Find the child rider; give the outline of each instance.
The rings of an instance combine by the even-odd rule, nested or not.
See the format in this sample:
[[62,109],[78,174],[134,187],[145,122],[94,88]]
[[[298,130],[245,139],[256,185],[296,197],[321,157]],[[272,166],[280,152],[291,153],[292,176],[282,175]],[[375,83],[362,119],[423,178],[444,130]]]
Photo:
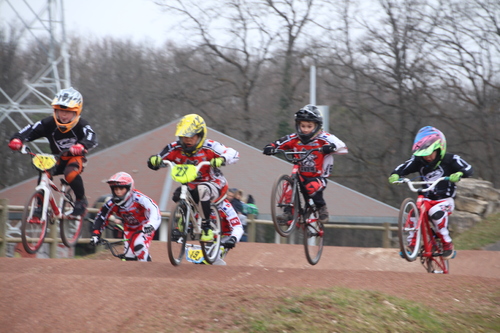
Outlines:
[[67,149],[59,158],[53,175],[64,174],[64,178],[69,184],[75,195],[76,200],[74,209],[71,215],[76,216],[85,216],[87,205],[87,200],[85,194],[84,184],[81,176],[87,161],[85,155],[87,151],[97,146],[97,138],[89,123],[80,117],[82,109],[83,103],[82,95],[78,91],[71,87],[58,92],[52,102],[53,111],[53,116],[48,117],[41,120],[32,125],[28,125],[18,132],[13,135],[8,145],[13,151],[20,150],[23,146],[24,141],[30,142],[42,137],[47,138],[49,142],[51,153],[56,155]]
[[[161,217],[159,208],[152,199],[135,189],[133,178],[127,173],[123,172],[119,172],[111,176],[107,183],[109,184],[112,194],[112,198],[107,201],[102,207],[98,213],[94,221],[92,234],[90,244],[95,246],[99,244],[102,231],[108,223],[108,219],[113,213],[123,221],[124,233],[124,239],[134,238],[128,241],[128,247],[125,256],[125,260],[151,261],[151,257],[149,254],[149,248],[155,232],[159,227],[161,223]],[[132,236],[137,230],[142,230],[142,233],[138,233]]]
[[[411,158],[394,169],[388,179],[391,184],[403,177],[411,173],[418,172],[423,180],[428,181],[432,181],[438,178],[449,176],[449,181],[441,180],[432,191],[424,193],[426,202],[429,203],[428,214],[430,219],[438,229],[439,235],[443,243],[443,259],[449,259],[453,257],[454,251],[452,240],[449,234],[448,227],[448,217],[454,209],[454,199],[456,192],[456,183],[463,177],[470,177],[473,172],[472,167],[459,156],[450,153],[446,153],[446,140],[444,134],[436,128],[429,126],[425,126],[419,130],[414,140]],[[410,238],[410,246],[415,245]]]
[[[329,215],[326,203],[323,197],[323,192],[327,185],[326,178],[329,177],[334,161],[333,154],[348,154],[348,149],[344,143],[334,135],[323,131],[323,118],[318,108],[314,105],[306,105],[295,113],[295,122],[296,132],[283,137],[276,141],[265,146],[263,150],[263,154],[270,155],[276,154],[276,149],[301,151],[308,150],[315,148],[321,148],[321,151],[314,152],[301,162],[299,170],[301,182],[306,194],[313,200],[319,211],[319,222],[324,223],[328,222]],[[290,216],[284,217],[288,221],[291,217],[291,212],[284,212]]]
[[[228,188],[227,181],[219,168],[224,165],[236,163],[239,159],[239,153],[232,148],[227,147],[220,143],[207,138],[207,128],[205,122],[202,117],[196,114],[188,114],[181,119],[177,125],[175,134],[179,139],[169,144],[157,155],[153,155],[147,160],[148,167],[157,171],[162,164],[162,160],[168,160],[178,164],[191,164],[196,165],[201,162],[206,161],[210,161],[210,166],[203,166],[196,177],[187,184],[193,197],[199,204],[202,217],[202,230],[201,241],[209,242],[213,240],[213,232],[210,228],[209,217],[210,219],[210,204],[215,201],[226,193]],[[225,205],[226,199],[219,206],[220,211],[223,207],[230,221],[238,216],[231,205]],[[228,248],[235,245],[239,239],[232,234],[225,243]],[[174,192],[173,199],[175,201],[179,200],[180,187]]]

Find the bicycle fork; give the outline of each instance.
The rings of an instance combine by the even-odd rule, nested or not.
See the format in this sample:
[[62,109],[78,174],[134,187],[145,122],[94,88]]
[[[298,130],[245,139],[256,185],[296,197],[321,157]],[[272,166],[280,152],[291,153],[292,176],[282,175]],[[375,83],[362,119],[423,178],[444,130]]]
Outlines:
[[47,184],[43,183],[38,185],[35,189],[37,191],[41,191],[45,194],[43,195],[42,214],[42,220],[47,222],[54,223],[55,222],[51,219],[49,222],[48,215],[48,208],[50,203],[50,207],[51,206],[53,213],[54,216],[59,219],[62,217],[59,209],[56,203],[52,193],[47,187],[47,185],[51,185],[50,186],[54,185],[55,186],[54,184]]

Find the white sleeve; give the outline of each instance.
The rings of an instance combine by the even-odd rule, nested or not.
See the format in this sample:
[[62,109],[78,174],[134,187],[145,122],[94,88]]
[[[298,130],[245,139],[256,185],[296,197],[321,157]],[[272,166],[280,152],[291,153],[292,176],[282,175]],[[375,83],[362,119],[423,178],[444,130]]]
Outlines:
[[326,139],[329,143],[333,143],[336,147],[336,152],[335,150],[334,154],[346,154],[348,153],[348,149],[345,143],[334,135],[329,133],[325,133],[326,135]]
[[236,163],[239,159],[239,152],[232,148],[224,146],[224,145],[216,141],[210,140],[207,139],[205,143],[206,146],[210,149],[211,149],[217,154],[225,159],[226,163],[226,165],[228,165]]
[[144,206],[149,216],[145,216],[148,220],[148,222],[147,223],[153,226],[156,231],[160,227],[161,221],[160,209],[159,208],[153,200],[147,196],[143,194],[139,194],[141,195],[136,198],[139,200],[140,204]]

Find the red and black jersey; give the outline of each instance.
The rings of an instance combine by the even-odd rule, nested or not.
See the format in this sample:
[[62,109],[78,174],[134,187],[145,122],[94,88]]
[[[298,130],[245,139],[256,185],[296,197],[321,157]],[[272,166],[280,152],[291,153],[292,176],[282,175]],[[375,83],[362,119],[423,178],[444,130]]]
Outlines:
[[[223,157],[227,165],[236,163],[239,159],[239,153],[232,148],[227,147],[220,143],[209,139],[207,139],[199,150],[191,156],[187,156],[183,151],[181,144],[177,141],[169,144],[161,151],[160,155],[162,159],[171,161],[177,164],[190,164],[197,165],[201,162],[206,161],[210,161],[217,157]],[[197,178],[192,182],[187,184],[190,188],[194,188],[198,184],[202,182],[213,182],[220,188],[224,187],[227,182],[220,169],[207,166],[201,168]]]
[[136,230],[143,227],[146,224],[150,224],[157,230],[161,223],[161,217],[160,210],[156,203],[150,198],[137,190],[133,190],[132,196],[132,200],[128,201],[126,206],[118,206],[110,199],[105,204],[98,213],[94,221],[93,230],[97,230],[102,231],[108,222],[108,218],[113,214],[122,219],[125,230]]
[[348,150],[345,143],[332,134],[322,131],[317,135],[315,139],[306,144],[303,144],[296,133],[291,134],[283,137],[273,143],[277,149],[288,150],[303,151],[321,147],[325,145],[332,144],[336,145],[336,152],[324,155],[321,151],[312,152],[304,161],[300,162],[299,173],[305,177],[328,177],[330,174],[333,167],[333,154],[347,154]]

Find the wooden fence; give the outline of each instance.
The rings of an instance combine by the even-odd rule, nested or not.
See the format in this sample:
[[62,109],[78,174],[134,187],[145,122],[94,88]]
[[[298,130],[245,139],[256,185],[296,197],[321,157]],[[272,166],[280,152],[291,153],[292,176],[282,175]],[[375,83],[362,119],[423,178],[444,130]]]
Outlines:
[[[25,206],[8,205],[8,199],[0,199],[0,257],[6,257],[7,243],[22,243],[21,237],[7,237],[7,224],[9,212],[22,212]],[[382,242],[381,247],[386,248],[391,248],[392,231],[397,231],[397,227],[393,226],[388,222],[384,222],[377,225],[349,224],[329,223],[325,225],[325,228],[340,229],[350,229],[363,230],[378,231],[382,232]],[[62,242],[59,236],[57,226],[49,224],[47,235],[43,243],[50,243],[49,258],[57,258],[57,246]],[[248,242],[255,242],[257,231],[257,225],[272,225],[273,221],[267,220],[254,219],[251,215],[247,220],[248,224],[247,231]],[[167,233],[165,227],[160,227],[159,233],[160,241],[166,241]],[[275,233],[275,243],[283,243],[287,240]],[[83,244],[91,242],[89,238],[80,238],[78,243]],[[88,208],[88,213],[98,213],[98,208]],[[170,216],[170,212],[162,212],[161,214],[164,220]],[[161,226],[165,226],[164,222]]]

